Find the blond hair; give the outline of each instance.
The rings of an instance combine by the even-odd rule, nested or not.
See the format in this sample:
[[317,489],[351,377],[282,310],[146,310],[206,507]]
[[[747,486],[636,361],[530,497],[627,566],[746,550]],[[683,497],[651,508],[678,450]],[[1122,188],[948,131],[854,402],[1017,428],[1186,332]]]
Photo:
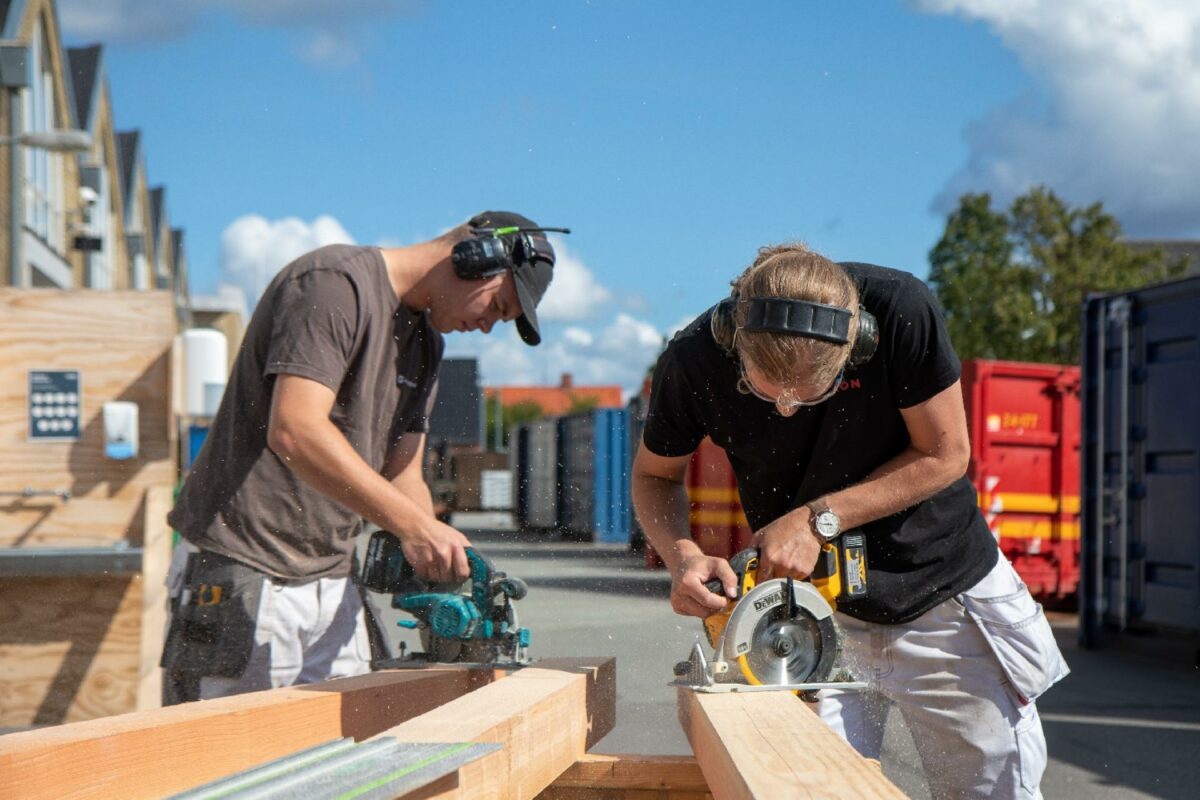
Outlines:
[[[858,315],[858,294],[856,285],[839,265],[799,243],[786,243],[760,248],[756,260],[732,284],[738,299],[734,317],[738,329],[735,341],[738,354],[771,382],[785,386],[794,385],[800,377],[813,386],[829,386],[836,378],[852,350]],[[752,298],[778,298],[804,300],[842,307],[851,310],[850,342],[839,344],[802,336],[764,331],[747,331],[742,329],[747,319],[748,301]]]

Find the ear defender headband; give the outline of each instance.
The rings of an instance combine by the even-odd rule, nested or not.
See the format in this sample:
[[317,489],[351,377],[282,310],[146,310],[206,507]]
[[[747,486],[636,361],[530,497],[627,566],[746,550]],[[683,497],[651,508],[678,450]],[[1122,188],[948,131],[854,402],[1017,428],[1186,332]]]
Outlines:
[[[570,230],[566,228],[553,228],[508,226],[496,228],[472,228],[472,237],[454,245],[450,254],[457,277],[466,280],[483,280],[513,269],[517,265],[541,260],[553,266],[556,257],[544,237],[535,237],[530,234],[549,232],[569,234]],[[539,239],[545,244],[538,246]]]
[[[849,328],[854,316],[850,310],[842,307],[802,300],[775,298],[749,298],[746,321],[742,328],[749,332],[768,332],[806,337],[838,344],[849,343]],[[876,318],[860,306],[857,329],[847,366],[857,367],[868,362],[876,350],[880,338]],[[712,315],[710,325],[715,341],[729,354],[733,353],[733,338],[737,328],[734,315],[738,299],[735,295],[719,303]]]

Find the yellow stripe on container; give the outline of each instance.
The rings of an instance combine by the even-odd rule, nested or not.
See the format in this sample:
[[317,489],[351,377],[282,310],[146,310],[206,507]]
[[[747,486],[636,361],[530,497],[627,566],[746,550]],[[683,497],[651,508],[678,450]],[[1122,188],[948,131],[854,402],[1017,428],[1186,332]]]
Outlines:
[[690,512],[689,521],[692,525],[748,525],[747,521],[743,512],[735,509],[697,509]]
[[1075,540],[1079,539],[1079,524],[1072,522],[1058,522],[1046,520],[1002,520],[992,525],[1001,538],[1016,539]]
[[706,502],[740,504],[740,496],[737,489],[733,487],[689,487],[687,491],[690,502]]
[[994,493],[988,494],[978,493],[978,501],[980,508],[986,512],[991,510],[999,503],[999,511],[1006,512],[1037,513],[1060,513],[1077,514],[1080,510],[1080,498],[1076,496],[1067,496],[1060,498],[1046,494],[1016,493]]

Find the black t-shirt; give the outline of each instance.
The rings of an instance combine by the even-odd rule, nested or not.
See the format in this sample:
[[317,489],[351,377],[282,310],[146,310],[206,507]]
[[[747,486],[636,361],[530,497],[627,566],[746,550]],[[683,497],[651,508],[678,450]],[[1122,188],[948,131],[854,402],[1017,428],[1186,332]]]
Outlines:
[[[957,382],[961,369],[936,304],[924,283],[908,273],[867,264],[845,262],[842,266],[858,286],[861,305],[878,319],[880,344],[870,362],[847,370],[839,390],[827,403],[802,408],[790,419],[777,414],[772,404],[737,391],[738,365],[736,356],[725,353],[711,336],[711,308],[673,338],[656,366],[642,442],[650,451],[669,458],[690,454],[707,435],[729,455],[749,524],[756,530],[806,502],[862,481],[871,471],[902,452],[911,442],[900,410],[923,402]],[[838,610],[867,621],[895,624],[910,621],[949,597],[973,586],[995,565],[999,550],[977,507],[977,492],[965,475],[938,494],[899,513],[862,525],[867,541],[868,597],[839,603]]]
[[278,375],[295,375],[319,382],[337,393],[329,418],[369,467],[381,471],[392,448],[405,433],[424,433],[443,348],[443,336],[433,329],[425,312],[414,312],[400,303],[388,278],[385,262],[377,248],[333,245],[308,253],[284,268],[267,287],[252,316],[215,420],[168,521],[182,536],[200,548],[227,556],[275,577],[300,581],[347,576],[362,517],[309,486],[266,444],[274,386]]

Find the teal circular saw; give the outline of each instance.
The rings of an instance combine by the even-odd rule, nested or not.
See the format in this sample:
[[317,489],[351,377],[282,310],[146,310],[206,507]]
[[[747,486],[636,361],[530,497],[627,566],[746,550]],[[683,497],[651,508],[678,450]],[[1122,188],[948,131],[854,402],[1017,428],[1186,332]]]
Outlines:
[[372,591],[392,595],[391,607],[408,612],[414,619],[399,620],[399,626],[417,630],[424,652],[408,654],[401,660],[443,663],[524,664],[529,662],[530,631],[519,626],[514,602],[524,597],[528,591],[525,582],[495,569],[492,562],[472,547],[465,548],[471,573],[467,581],[431,583],[418,578],[411,564],[405,559],[399,540],[387,531],[377,531],[369,541],[361,572],[361,584]]

